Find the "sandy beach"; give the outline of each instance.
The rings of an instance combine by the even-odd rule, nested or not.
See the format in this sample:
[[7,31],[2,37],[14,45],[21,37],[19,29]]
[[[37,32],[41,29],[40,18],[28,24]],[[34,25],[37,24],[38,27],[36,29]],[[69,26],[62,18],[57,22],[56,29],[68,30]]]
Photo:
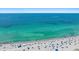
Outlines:
[[33,41],[29,42],[31,41],[27,42],[23,42],[9,43],[4,43],[6,44],[2,43],[0,45],[0,51],[72,51],[79,50],[79,36],[77,36],[73,37],[61,38],[57,38],[53,39],[55,38],[47,40]]

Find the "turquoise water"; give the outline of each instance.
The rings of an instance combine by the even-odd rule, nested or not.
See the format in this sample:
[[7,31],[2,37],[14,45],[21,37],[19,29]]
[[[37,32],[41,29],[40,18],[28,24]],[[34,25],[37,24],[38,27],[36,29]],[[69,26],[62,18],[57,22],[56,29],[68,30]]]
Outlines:
[[33,13],[27,14],[26,12],[25,14],[19,13],[10,14],[12,13],[9,14],[7,13],[8,14],[3,13],[5,14],[0,14],[0,42],[11,42],[26,41],[41,40],[51,38],[59,38],[64,37],[75,36],[79,35],[79,14],[77,13],[78,14],[68,13],[69,14],[65,13],[57,13],[59,14],[55,13],[54,14],[52,13],[35,13],[37,14]]

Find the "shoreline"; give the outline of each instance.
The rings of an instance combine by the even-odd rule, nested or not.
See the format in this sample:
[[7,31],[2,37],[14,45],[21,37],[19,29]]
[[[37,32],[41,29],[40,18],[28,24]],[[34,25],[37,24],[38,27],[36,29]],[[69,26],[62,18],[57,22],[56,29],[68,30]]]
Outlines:
[[79,35],[77,36],[73,36],[63,37],[51,38],[44,39],[38,40],[34,40],[28,41],[24,41],[20,42],[22,41],[12,42],[0,42],[0,44],[10,44],[13,43],[11,44],[16,43],[24,43],[28,42],[26,43],[33,42],[44,41],[54,40],[58,40],[66,38],[77,37],[79,37]]

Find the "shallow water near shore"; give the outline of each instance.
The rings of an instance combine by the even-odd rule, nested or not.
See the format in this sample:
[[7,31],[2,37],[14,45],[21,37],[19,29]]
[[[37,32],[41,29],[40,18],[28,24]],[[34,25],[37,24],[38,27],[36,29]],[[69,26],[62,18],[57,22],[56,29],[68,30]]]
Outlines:
[[19,14],[17,13],[12,14],[10,13],[11,14],[5,13],[7,14],[3,13],[5,14],[0,14],[0,42],[14,42],[25,41],[44,40],[42,39],[57,38],[66,37],[75,36],[79,35],[79,14],[77,13],[78,14],[72,13],[67,13],[69,14],[65,13],[67,14],[63,13],[57,13],[59,14],[55,13],[56,14],[50,13],[35,13],[37,14],[33,13],[29,13],[31,14],[25,13],[24,14],[20,13]]

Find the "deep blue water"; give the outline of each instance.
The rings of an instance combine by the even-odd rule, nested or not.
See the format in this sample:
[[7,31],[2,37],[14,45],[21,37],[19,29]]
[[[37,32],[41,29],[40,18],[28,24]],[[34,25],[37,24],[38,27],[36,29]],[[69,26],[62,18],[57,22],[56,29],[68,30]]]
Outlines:
[[13,13],[15,14],[0,14],[0,26],[5,26],[12,25],[16,25],[27,24],[25,25],[29,24],[33,23],[32,24],[39,23],[43,24],[42,23],[46,24],[44,23],[49,24],[64,24],[62,23],[67,24],[78,24],[79,22],[79,14],[74,14],[70,13],[72,14],[67,13],[69,14],[63,13],[59,14],[61,13],[56,14],[58,13],[51,14],[53,13],[35,13],[37,14],[32,13],[28,14],[24,14],[16,13],[17,14]]

